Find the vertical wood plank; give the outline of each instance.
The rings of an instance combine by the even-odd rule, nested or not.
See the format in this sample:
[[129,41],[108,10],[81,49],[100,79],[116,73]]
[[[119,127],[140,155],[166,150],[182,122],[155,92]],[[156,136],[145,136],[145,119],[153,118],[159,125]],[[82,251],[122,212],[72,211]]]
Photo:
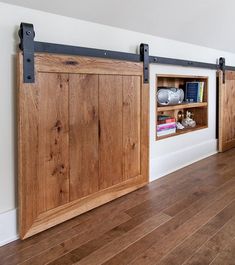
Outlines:
[[223,152],[223,121],[224,115],[223,111],[224,105],[224,95],[223,91],[225,88],[223,82],[223,75],[222,71],[218,71],[217,73],[218,81],[218,86],[219,100],[218,98],[219,104],[219,117],[218,126],[219,124],[218,133],[219,131],[218,140],[218,144],[219,152]]
[[69,94],[70,124],[70,200],[74,200],[88,195],[98,191],[98,113],[98,75],[79,74],[73,75],[70,75],[69,90],[70,96]]
[[39,73],[38,77],[40,87],[39,96],[40,98],[39,109],[39,174],[42,182],[44,179],[44,184],[46,205],[46,209],[48,210],[63,204],[69,201],[69,142],[68,119],[68,74],[44,73]]
[[142,76],[141,85],[141,119],[141,168],[141,174],[146,182],[148,181],[149,171],[149,84],[144,84],[143,82],[143,78]]
[[139,76],[123,76],[123,139],[124,171],[124,180],[129,178],[134,177],[140,174],[140,95],[141,89],[140,84],[141,80]]
[[223,83],[223,75],[221,71],[218,73],[219,77],[219,152],[223,152],[234,147],[235,147],[235,114],[234,116],[235,110],[234,100],[235,94],[235,72],[231,71],[226,71],[225,78],[225,83]]
[[19,231],[22,238],[30,228],[38,214],[45,210],[44,197],[43,189],[41,187],[41,181],[38,170],[38,163],[39,155],[38,151],[39,141],[38,135],[39,121],[39,88],[37,83],[33,84],[24,84],[23,80],[22,57],[19,53],[18,62],[18,85],[19,89],[18,94],[18,154],[19,164],[18,162],[19,172],[18,188],[19,196]]
[[116,75],[99,75],[99,120],[100,118],[99,125],[100,130],[99,133],[100,137],[99,156],[100,157],[99,164],[99,188],[102,189],[106,188],[121,182],[123,178],[123,174],[122,170],[123,164],[122,148],[123,144],[122,141],[122,76]]
[[224,104],[225,108],[223,109],[224,115],[224,133],[225,131],[224,138],[225,142],[229,142],[230,141],[235,140],[235,114],[234,116],[235,110],[235,106],[234,102],[235,94],[235,73],[233,74],[231,74],[231,79],[227,79],[226,82],[226,89],[222,92],[224,92]]

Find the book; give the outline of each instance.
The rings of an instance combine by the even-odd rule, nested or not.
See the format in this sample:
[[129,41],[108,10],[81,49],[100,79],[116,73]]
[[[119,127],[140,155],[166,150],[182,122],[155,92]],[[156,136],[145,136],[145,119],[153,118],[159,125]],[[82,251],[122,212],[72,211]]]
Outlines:
[[200,101],[198,102],[203,102],[203,98],[204,88],[204,82],[200,82]]
[[163,136],[171,134],[176,133],[176,128],[172,128],[172,129],[160,131],[157,131],[157,136]]
[[158,124],[163,124],[167,123],[176,122],[176,119],[174,118],[168,118],[164,120],[158,120]]
[[186,102],[199,102],[200,100],[200,82],[186,82],[185,97]]
[[160,131],[172,129],[176,128],[176,122],[172,122],[170,123],[166,123],[158,125],[157,126],[157,131]]
[[204,84],[204,82],[187,82],[186,85],[185,94],[185,98],[186,102],[192,102],[190,103],[197,102],[203,102]]
[[159,115],[158,117],[158,121],[165,121],[167,119],[172,118],[168,115]]

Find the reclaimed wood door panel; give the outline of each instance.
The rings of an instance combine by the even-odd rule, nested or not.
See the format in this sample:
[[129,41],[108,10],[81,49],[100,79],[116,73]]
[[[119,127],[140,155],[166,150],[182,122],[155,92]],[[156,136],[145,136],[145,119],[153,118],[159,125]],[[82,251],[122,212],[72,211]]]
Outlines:
[[20,100],[22,108],[22,112],[20,124],[20,132],[21,170],[21,174],[26,177],[25,182],[28,185],[22,185],[21,193],[26,193],[22,201],[29,212],[26,218],[21,219],[22,225],[27,229],[38,214],[63,204],[69,201],[68,154],[68,148],[69,144],[68,137],[68,75],[39,73],[37,77],[37,82],[32,89],[27,85],[22,91]]
[[42,73],[38,73],[38,79],[37,94],[39,99],[38,102],[38,114],[39,118],[38,129],[38,155],[39,153],[38,162],[38,171],[39,182],[41,182],[42,192],[44,192],[44,196],[42,199],[42,203],[44,200],[45,210],[48,210],[69,202],[69,161],[68,154],[69,150],[68,115],[68,74]]
[[123,156],[124,154],[123,163],[123,173],[124,179],[128,179],[135,176],[141,174],[141,152],[140,147],[141,149],[140,143],[141,145],[140,137],[141,115],[141,80],[139,76],[124,76],[123,79]]
[[148,183],[148,120],[149,88],[147,84],[143,84],[143,64],[73,56],[35,54],[35,84],[23,84],[23,71],[22,56],[20,52],[18,65],[19,103],[18,139],[19,165],[19,222],[20,237],[24,239],[51,227],[139,188]]
[[98,191],[99,180],[98,177],[98,166],[99,162],[98,151],[98,75],[84,74],[73,74],[69,76],[69,95],[70,105],[69,110],[70,128],[70,200],[73,200],[81,198]]
[[99,169],[99,183],[100,189],[106,188],[116,184],[122,182],[123,178],[122,167],[123,162],[122,159],[122,128],[123,124],[122,117],[122,76],[118,75],[100,75],[99,78],[99,135],[100,139],[99,152],[100,156]]
[[235,147],[235,106],[234,102],[235,96],[235,72],[233,71],[226,71],[225,74],[225,83],[223,83],[223,74],[220,70],[218,73],[219,83],[219,152],[223,152],[232,148]]

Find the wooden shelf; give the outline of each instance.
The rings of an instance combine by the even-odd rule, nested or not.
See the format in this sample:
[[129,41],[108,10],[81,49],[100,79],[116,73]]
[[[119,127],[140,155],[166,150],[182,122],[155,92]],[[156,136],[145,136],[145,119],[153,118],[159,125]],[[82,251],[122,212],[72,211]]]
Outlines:
[[175,136],[191,132],[199,130],[208,128],[208,126],[197,126],[193,128],[186,128],[181,130],[177,130],[176,133],[174,133],[167,135],[161,136],[157,136],[157,139],[155,140],[160,140],[174,136]]
[[207,102],[204,102],[200,103],[185,103],[176,105],[160,106],[157,107],[157,111],[159,112],[172,110],[176,110],[192,108],[207,107],[208,105],[208,103]]
[[187,82],[204,82],[203,102],[199,103],[191,103],[185,102],[181,104],[175,105],[162,106],[156,102],[156,126],[158,123],[158,115],[166,115],[173,118],[177,121],[181,121],[183,114],[185,118],[186,110],[189,109],[193,113],[193,117],[196,122],[197,126],[193,128],[187,128],[179,130],[175,133],[163,136],[156,136],[156,140],[159,140],[195,131],[203,129],[208,128],[208,76],[179,75],[171,75],[173,74],[167,75],[156,75],[156,94],[157,96],[158,89],[162,87],[169,87],[180,88],[185,91],[185,87]]

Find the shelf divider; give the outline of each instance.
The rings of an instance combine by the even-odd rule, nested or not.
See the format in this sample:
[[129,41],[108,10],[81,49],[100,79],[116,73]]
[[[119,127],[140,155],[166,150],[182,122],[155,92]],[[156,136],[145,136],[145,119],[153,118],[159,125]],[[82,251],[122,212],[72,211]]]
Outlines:
[[208,105],[208,103],[206,102],[203,102],[199,103],[185,103],[176,105],[160,106],[157,107],[157,111],[159,112],[172,110],[185,109],[192,108],[207,107]]

